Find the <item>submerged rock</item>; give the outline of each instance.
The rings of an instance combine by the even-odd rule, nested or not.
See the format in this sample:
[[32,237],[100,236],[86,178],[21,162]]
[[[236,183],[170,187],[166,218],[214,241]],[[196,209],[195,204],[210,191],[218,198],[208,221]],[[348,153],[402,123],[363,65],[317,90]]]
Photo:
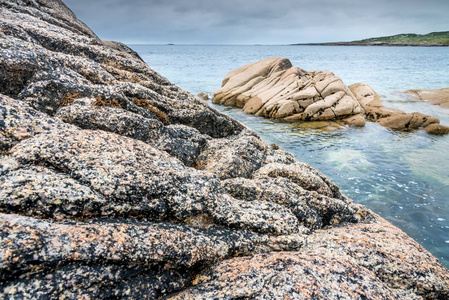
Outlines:
[[405,92],[411,96],[415,99],[425,101],[431,104],[438,105],[445,108],[449,108],[449,88],[444,88],[440,89],[414,90],[409,90]]
[[[90,299],[101,298],[157,299],[162,298],[301,298],[332,297],[373,299],[394,297],[440,299],[449,297],[449,272],[430,254],[402,232],[361,205],[356,204],[341,193],[334,183],[312,167],[295,161],[292,155],[263,141],[250,129],[212,108],[196,97],[182,90],[151,69],[130,48],[118,43],[103,43],[58,0],[0,0],[0,298]],[[281,59],[276,67],[283,71],[289,64]],[[333,77],[325,73],[323,81]]]

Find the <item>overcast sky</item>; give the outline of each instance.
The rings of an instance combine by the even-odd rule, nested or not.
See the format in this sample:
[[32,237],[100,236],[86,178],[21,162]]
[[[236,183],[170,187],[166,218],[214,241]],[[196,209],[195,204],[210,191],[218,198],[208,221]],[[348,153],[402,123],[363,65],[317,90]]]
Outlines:
[[318,0],[312,1],[296,0],[125,0],[63,0],[85,24],[86,23],[101,39],[119,41],[130,44],[134,43],[177,44],[282,44],[315,42],[348,41],[372,37],[391,35],[401,33],[424,33],[449,30],[449,0]]

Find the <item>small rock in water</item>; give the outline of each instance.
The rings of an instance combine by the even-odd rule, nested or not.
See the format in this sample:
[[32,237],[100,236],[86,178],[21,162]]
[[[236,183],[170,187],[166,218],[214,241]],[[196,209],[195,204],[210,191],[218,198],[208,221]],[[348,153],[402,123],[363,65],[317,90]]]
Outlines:
[[439,135],[444,135],[449,133],[449,127],[447,126],[442,125],[438,124],[431,124],[424,128],[424,129],[428,134]]
[[204,100],[208,100],[210,99],[208,94],[202,92],[198,94],[198,98],[199,97]]

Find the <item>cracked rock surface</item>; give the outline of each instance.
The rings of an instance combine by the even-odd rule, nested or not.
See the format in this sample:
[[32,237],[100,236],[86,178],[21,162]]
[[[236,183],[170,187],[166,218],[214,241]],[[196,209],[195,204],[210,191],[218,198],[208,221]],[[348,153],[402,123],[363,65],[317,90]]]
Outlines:
[[[264,142],[251,130],[177,87],[146,65],[134,51],[119,43],[102,41],[59,0],[0,0],[0,298],[25,299],[301,299],[331,298],[352,299],[445,299],[449,297],[449,273],[438,260],[401,231],[367,209],[344,196],[335,184],[314,168],[296,161],[292,155]],[[278,68],[290,68],[287,62],[279,61]]]
[[228,73],[224,78],[222,88],[214,93],[213,103],[243,108],[244,112],[266,117],[291,120],[316,121],[347,118],[356,115],[363,114],[363,109],[347,86],[336,76],[332,72],[306,71],[297,67],[293,67],[288,59],[274,57],[244,66]]
[[449,134],[449,127],[440,124],[440,120],[438,118],[418,112],[410,113],[406,113],[398,109],[383,106],[381,99],[371,87],[362,83],[358,83],[350,86],[349,87],[365,111],[365,115],[368,120],[379,123],[381,125],[394,130],[405,131],[410,131],[422,128],[429,134],[438,135]]
[[[300,122],[336,120],[340,124],[355,127],[364,127],[367,121],[377,122],[381,125],[394,130],[405,131],[410,131],[422,128],[429,134],[449,134],[449,126],[440,125],[439,118],[417,112],[413,113],[406,113],[398,109],[383,106],[379,97],[373,89],[367,85],[362,83],[354,84],[348,87],[339,78],[329,71],[306,71],[297,67],[293,67],[290,61],[285,58],[273,57],[243,66],[227,74],[223,80],[221,88],[215,92],[212,103],[242,108],[245,113],[263,117],[279,119],[291,122],[302,121]],[[437,98],[444,98],[448,94],[444,89],[435,92]],[[420,95],[416,90],[413,95]],[[309,123],[310,128],[314,126]]]

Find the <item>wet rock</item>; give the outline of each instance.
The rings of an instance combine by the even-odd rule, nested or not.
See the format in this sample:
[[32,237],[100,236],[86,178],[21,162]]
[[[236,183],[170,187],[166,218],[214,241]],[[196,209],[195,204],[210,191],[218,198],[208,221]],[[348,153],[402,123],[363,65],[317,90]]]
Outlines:
[[442,135],[449,134],[449,127],[435,123],[433,123],[424,128],[425,131],[429,134],[438,135]]
[[403,113],[401,114],[395,114],[388,117],[382,118],[378,120],[378,123],[386,127],[393,129],[402,131],[406,131],[416,129],[423,127],[427,127],[428,125],[435,124],[439,124],[439,119],[436,118],[429,115],[425,115],[420,113],[416,113],[408,114]]
[[425,101],[431,104],[438,105],[445,108],[449,108],[449,88],[443,88],[442,89],[438,89],[416,90],[409,90],[404,93],[406,93],[415,99]]
[[398,109],[383,106],[383,105],[379,97],[371,87],[362,83],[350,85],[349,87],[365,111],[366,118],[370,121],[378,122],[381,125],[395,130],[404,131],[410,131],[422,128],[424,128],[427,133],[432,134],[445,134],[449,133],[449,127],[441,125],[439,119],[435,117],[417,112],[413,113],[406,113]]
[[209,100],[209,95],[205,93],[202,93],[202,92],[198,94],[198,98],[199,97],[204,100]]
[[215,92],[212,102],[218,104],[243,108],[244,112],[261,116],[280,119],[288,118],[298,120],[316,121],[338,119],[363,113],[363,110],[347,86],[331,72],[307,71],[292,66],[288,59],[275,57],[244,66],[227,74],[224,78],[222,88]]
[[376,92],[368,85],[363,83],[355,83],[357,84],[350,85],[349,88],[359,102],[365,112],[365,118],[369,121],[376,122],[383,118],[391,117],[392,115],[405,114],[404,112],[398,109],[383,106],[382,102],[380,98]]
[[347,125],[351,127],[363,127],[366,125],[366,121],[364,117],[361,115],[356,115],[342,120],[343,124]]

